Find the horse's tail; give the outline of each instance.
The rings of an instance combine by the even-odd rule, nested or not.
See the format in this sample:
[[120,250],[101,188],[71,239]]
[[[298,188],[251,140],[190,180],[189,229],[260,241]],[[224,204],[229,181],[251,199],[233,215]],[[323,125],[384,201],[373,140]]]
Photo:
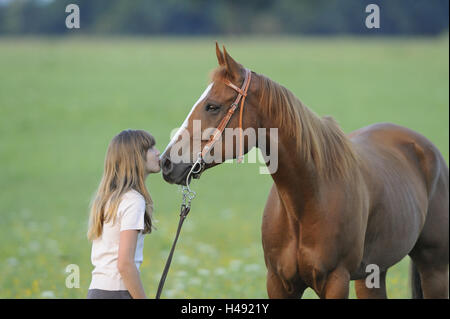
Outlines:
[[410,264],[410,282],[412,293],[412,298],[415,299],[423,299],[423,293],[421,285],[421,281],[419,273],[417,267],[413,261],[411,259]]

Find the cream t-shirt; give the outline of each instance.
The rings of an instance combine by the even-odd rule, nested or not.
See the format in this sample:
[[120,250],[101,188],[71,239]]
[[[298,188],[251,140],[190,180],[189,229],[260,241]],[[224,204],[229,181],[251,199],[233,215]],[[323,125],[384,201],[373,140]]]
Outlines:
[[98,289],[114,291],[121,290],[127,290],[119,273],[117,265],[120,234],[121,231],[134,229],[139,230],[135,255],[135,263],[138,270],[143,260],[143,253],[144,235],[142,232],[144,229],[144,218],[146,206],[144,197],[136,190],[132,189],[123,195],[118,207],[115,224],[111,221],[103,225],[103,231],[101,236],[92,242],[91,261],[95,268],[92,272],[92,280],[89,289]]

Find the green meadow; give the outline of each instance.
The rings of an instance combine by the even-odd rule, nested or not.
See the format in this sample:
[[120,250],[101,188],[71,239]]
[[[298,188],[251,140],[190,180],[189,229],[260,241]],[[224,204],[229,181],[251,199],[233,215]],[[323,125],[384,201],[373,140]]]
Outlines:
[[[101,178],[106,147],[113,136],[125,128],[144,129],[155,135],[158,148],[162,151],[170,139],[170,132],[179,126],[208,83],[209,72],[217,65],[214,38],[0,38],[0,298],[85,298],[91,278],[90,243],[86,236],[89,203]],[[233,57],[248,68],[267,76],[288,88],[317,114],[333,116],[345,132],[378,122],[393,122],[418,131],[435,143],[449,162],[449,52],[447,35],[436,38],[218,38]],[[263,208],[272,182],[270,175],[259,175],[260,164],[227,164],[210,169],[191,185],[197,194],[182,232],[163,293],[163,298],[267,298],[265,278],[266,272],[261,241],[261,224]],[[166,184],[158,173],[147,178],[147,185],[155,204],[156,231],[146,237],[141,275],[147,295],[153,298],[173,239],[178,221],[181,195],[177,186]],[[388,271],[387,285],[389,298],[409,298],[408,273],[409,259],[405,259]],[[66,288],[66,266],[77,264],[80,270],[80,288]],[[316,298],[315,293],[308,288],[304,298]],[[356,297],[352,287],[351,298]]]

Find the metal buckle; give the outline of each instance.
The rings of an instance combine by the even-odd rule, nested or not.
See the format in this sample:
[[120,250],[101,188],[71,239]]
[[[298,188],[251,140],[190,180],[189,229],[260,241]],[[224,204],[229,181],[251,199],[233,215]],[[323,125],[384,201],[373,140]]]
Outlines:
[[[190,183],[189,178],[190,178],[192,174],[196,174],[201,172],[203,168],[203,161],[201,153],[202,152],[198,153],[196,162],[194,163],[186,177],[186,185],[182,187],[182,194],[183,196],[182,203],[185,207],[190,208],[191,202],[195,197],[197,193],[190,188]],[[196,168],[198,164],[198,168],[196,170]],[[187,204],[186,202],[187,199]]]

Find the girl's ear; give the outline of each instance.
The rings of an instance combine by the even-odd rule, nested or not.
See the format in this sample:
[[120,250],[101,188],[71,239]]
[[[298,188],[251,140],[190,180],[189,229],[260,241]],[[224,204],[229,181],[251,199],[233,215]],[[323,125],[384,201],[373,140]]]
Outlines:
[[224,57],[222,53],[219,48],[217,41],[216,42],[216,54],[219,65],[222,66],[225,64],[224,59]]
[[223,46],[224,58],[224,60],[227,72],[232,79],[240,79],[242,66],[233,59],[227,52],[225,48],[225,46]]

